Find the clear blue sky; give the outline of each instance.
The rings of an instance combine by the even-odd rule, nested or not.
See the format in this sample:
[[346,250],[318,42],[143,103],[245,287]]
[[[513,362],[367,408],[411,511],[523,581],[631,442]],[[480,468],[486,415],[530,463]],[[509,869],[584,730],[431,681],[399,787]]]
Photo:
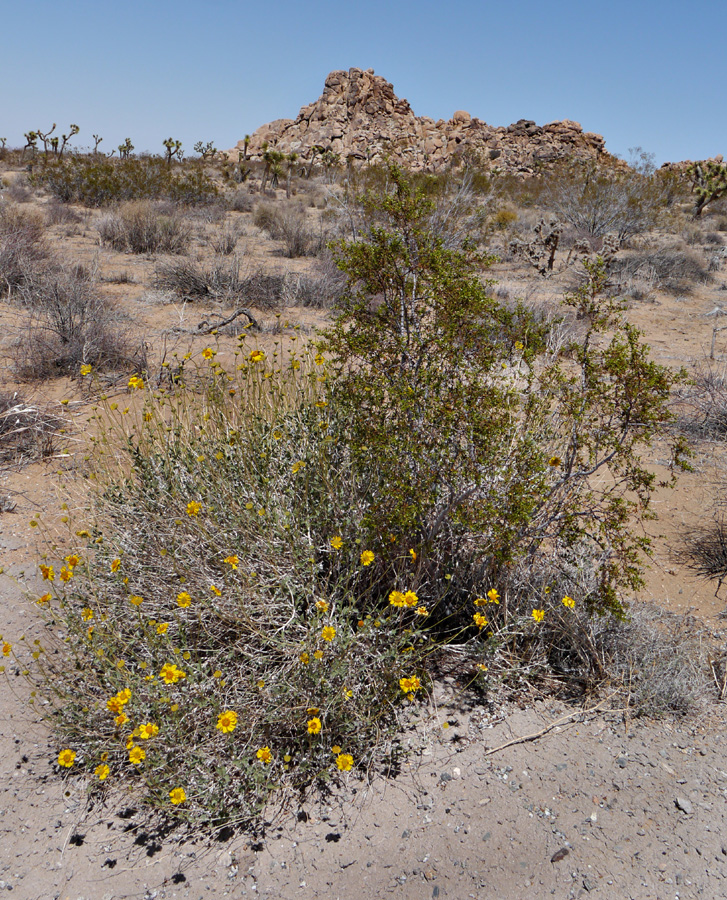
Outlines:
[[727,154],[727,119],[724,58],[727,17],[726,0],[609,0],[599,3],[588,0],[364,0],[356,4],[338,0],[251,2],[245,0],[18,0],[0,4],[0,133],[11,146],[23,145],[23,132],[57,122],[61,133],[73,121],[82,129],[74,144],[87,147],[94,132],[102,134],[107,153],[129,135],[137,150],[161,151],[164,137],[181,138],[188,153],[199,139],[227,149],[246,133],[275,118],[295,116],[301,106],[318,98],[329,70],[369,66],[393,83],[397,94],[408,99],[417,114],[446,118],[461,108],[493,125],[506,125],[523,117],[543,123],[564,117],[579,121],[585,129],[605,135],[607,149],[624,157],[637,145],[655,154],[657,162]]

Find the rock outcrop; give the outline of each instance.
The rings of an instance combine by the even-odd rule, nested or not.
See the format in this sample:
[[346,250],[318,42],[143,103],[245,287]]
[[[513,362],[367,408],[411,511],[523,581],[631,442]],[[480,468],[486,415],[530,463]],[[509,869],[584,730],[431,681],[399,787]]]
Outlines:
[[[415,115],[407,101],[396,96],[392,84],[369,69],[352,68],[347,71],[334,71],[327,77],[323,93],[318,100],[302,108],[296,119],[278,119],[257,129],[251,137],[246,151],[249,158],[260,159],[266,147],[287,153],[296,152],[302,160],[310,160],[325,150],[337,155],[342,164],[367,161],[375,164],[389,157],[415,170],[440,171],[469,157],[488,167],[527,175],[561,158],[596,158],[604,152],[605,141],[600,135],[584,132],[579,123],[568,120],[558,121],[542,126],[524,118],[507,127],[493,127],[464,111],[456,111],[448,121]],[[244,150],[244,142],[240,141],[235,149]]]

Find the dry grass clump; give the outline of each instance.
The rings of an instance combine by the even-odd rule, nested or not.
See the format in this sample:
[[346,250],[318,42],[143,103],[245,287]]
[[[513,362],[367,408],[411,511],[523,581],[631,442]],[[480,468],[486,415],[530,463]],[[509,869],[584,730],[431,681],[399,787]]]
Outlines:
[[290,202],[278,203],[262,202],[255,207],[253,219],[255,225],[268,233],[272,239],[283,243],[285,257],[292,258],[317,255],[326,244],[326,236],[321,230],[315,231],[306,215],[305,207],[298,203]]
[[43,271],[36,272],[18,291],[18,298],[25,309],[27,318],[23,331],[11,350],[16,375],[25,381],[77,373],[81,364],[91,364],[99,369],[126,372],[145,366],[145,347],[120,327],[117,316],[107,300],[99,293],[92,274],[79,269],[49,266]]
[[16,392],[12,393],[0,393],[0,463],[16,462],[25,459],[34,459],[48,456],[55,452],[61,435],[61,431],[67,424],[64,419],[34,404],[28,403]]
[[118,251],[140,254],[183,254],[187,252],[192,234],[191,226],[184,219],[175,208],[165,204],[156,204],[149,201],[135,201],[122,204],[117,212],[108,214],[99,221],[97,227],[102,244],[109,246]]
[[696,284],[702,283],[709,278],[709,271],[704,259],[697,251],[684,248],[683,245],[665,247],[654,251],[636,252],[627,256],[617,257],[612,261],[610,273],[617,281],[622,282],[628,279],[641,279],[657,285],[663,290],[678,294],[689,293]]
[[717,517],[710,523],[689,529],[682,536],[681,547],[675,552],[675,558],[683,565],[701,577],[718,580],[717,594],[723,582],[727,576],[727,523],[722,517]]
[[679,399],[681,410],[679,418],[679,427],[684,431],[700,438],[723,440],[727,437],[727,373],[724,368],[709,363],[697,367],[689,383],[681,390]]

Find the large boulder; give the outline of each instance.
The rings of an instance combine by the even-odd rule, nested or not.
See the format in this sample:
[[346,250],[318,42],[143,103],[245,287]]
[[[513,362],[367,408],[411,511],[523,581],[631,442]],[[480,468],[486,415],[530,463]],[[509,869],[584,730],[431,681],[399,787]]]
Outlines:
[[[528,172],[565,158],[596,158],[604,152],[605,142],[600,135],[584,133],[580,124],[569,120],[553,122],[541,127],[531,120],[522,119],[506,128],[495,128],[462,110],[457,110],[449,121],[415,116],[407,100],[396,97],[393,85],[370,69],[353,68],[329,73],[322,95],[314,102],[302,108],[295,120],[279,119],[258,128],[251,137],[247,154],[251,159],[261,158],[267,146],[286,153],[296,152],[303,161],[312,159],[322,151],[328,150],[336,154],[342,162],[382,162],[385,158],[399,161],[416,170],[439,171],[468,158],[475,158],[484,166],[509,171]],[[241,140],[235,149],[243,149],[245,144]]]

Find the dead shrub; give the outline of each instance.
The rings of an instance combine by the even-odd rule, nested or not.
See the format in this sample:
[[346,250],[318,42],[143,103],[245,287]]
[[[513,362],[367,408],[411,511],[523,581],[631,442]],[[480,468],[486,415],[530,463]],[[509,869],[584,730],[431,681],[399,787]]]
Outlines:
[[236,256],[228,261],[217,260],[208,268],[188,259],[160,261],[156,266],[153,277],[153,285],[156,289],[173,293],[181,299],[189,301],[197,301],[208,299],[222,301],[240,296],[243,291],[243,281],[240,277],[239,260]]
[[691,379],[691,383],[682,389],[679,396],[680,413],[678,418],[679,426],[682,430],[699,438],[723,440],[727,437],[727,372],[724,367],[708,364],[697,368]]
[[81,223],[85,218],[71,206],[64,204],[54,198],[45,208],[45,218],[46,224],[50,226],[57,225],[76,225]]
[[676,560],[698,576],[707,579],[718,579],[717,594],[722,583],[727,577],[727,522],[724,518],[718,517],[708,524],[690,529],[683,534],[681,546],[674,554]]
[[209,244],[217,255],[228,256],[234,252],[238,241],[242,233],[239,224],[226,224],[220,229],[212,234],[209,238]]
[[634,714],[652,717],[667,713],[688,714],[697,705],[713,695],[713,682],[710,671],[709,633],[693,616],[672,614],[653,603],[637,602],[629,607],[627,618],[596,621],[595,639],[612,675],[622,683],[627,694],[627,704]]
[[229,209],[236,212],[245,213],[252,212],[255,206],[255,197],[246,190],[237,190],[229,196],[228,201]]
[[136,371],[146,367],[146,354],[144,344],[135,341],[119,327],[111,307],[97,291],[92,276],[82,271],[58,267],[48,269],[23,285],[19,294],[28,316],[24,331],[13,347],[13,360],[17,376],[25,381],[64,375],[76,375],[82,364],[92,364],[97,370]]
[[61,431],[67,424],[63,418],[26,401],[16,392],[12,393],[0,393],[0,463],[7,463],[46,457],[55,452],[61,437]]
[[45,265],[51,253],[45,239],[42,219],[36,213],[20,209],[14,205],[0,204],[0,295],[10,295],[29,280],[39,268]]
[[169,254],[183,254],[187,252],[192,234],[191,227],[175,209],[167,204],[158,204],[148,201],[133,201],[121,205],[117,212],[108,214],[101,219],[97,226],[101,242],[117,251],[144,254],[164,253]]

